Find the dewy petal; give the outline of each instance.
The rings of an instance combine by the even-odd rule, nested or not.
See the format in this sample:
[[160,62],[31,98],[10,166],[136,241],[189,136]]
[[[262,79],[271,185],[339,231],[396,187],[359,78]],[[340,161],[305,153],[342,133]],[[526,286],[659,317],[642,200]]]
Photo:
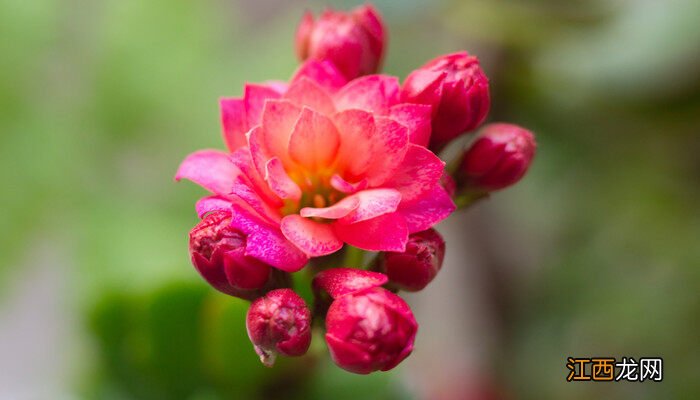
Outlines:
[[395,121],[388,118],[380,117],[375,118],[376,130],[372,143],[372,157],[366,173],[368,180],[370,186],[377,186],[382,184],[388,178],[392,176],[403,160],[408,148],[408,129],[404,126]]
[[287,272],[295,272],[303,268],[308,261],[308,257],[284,237],[278,228],[261,223],[260,219],[249,209],[239,204],[232,205],[232,226],[246,234],[246,249],[245,254]]
[[368,220],[351,224],[334,223],[333,227],[336,234],[342,241],[359,248],[370,251],[385,251],[404,252],[409,234],[406,222],[403,216],[397,212],[387,214]]
[[399,205],[398,212],[404,217],[410,234],[428,229],[448,217],[456,208],[455,204],[445,190],[440,184],[436,184],[433,188],[426,192],[422,197],[410,202],[403,202]]
[[222,210],[230,210],[231,206],[231,201],[227,199],[220,196],[208,196],[200,199],[196,202],[195,209],[200,219],[206,214],[213,211]]
[[287,100],[271,100],[266,102],[262,117],[262,128],[263,144],[269,156],[277,156],[286,166],[290,165],[291,161],[288,155],[288,151],[290,138],[293,128],[300,116],[301,108]]
[[354,211],[343,217],[339,222],[343,224],[350,224],[374,218],[384,214],[393,213],[397,208],[401,200],[401,194],[396,189],[380,188],[360,191],[349,197],[356,197],[358,200],[358,206]]
[[369,75],[355,79],[342,88],[335,97],[336,109],[340,111],[350,109],[361,109],[383,115],[387,113],[390,107],[398,103],[400,86],[396,77],[385,75]]
[[243,99],[239,98],[221,98],[219,102],[220,106],[221,121],[223,137],[228,149],[232,152],[241,147],[245,146],[247,142],[245,134],[248,130],[247,125],[245,107]]
[[357,192],[366,188],[368,184],[367,179],[362,179],[355,183],[351,183],[347,181],[337,174],[334,174],[331,178],[330,183],[333,188],[343,193],[348,194],[352,194]]
[[429,142],[431,131],[431,106],[422,104],[416,104],[404,103],[392,106],[389,112],[389,117],[406,126],[409,130],[409,142],[426,147]]
[[278,99],[281,95],[283,88],[280,84],[276,83],[270,84],[246,84],[244,88],[244,103],[246,111],[246,119],[247,127],[251,128],[259,124],[261,116],[266,100],[273,99]]
[[372,114],[362,110],[347,110],[337,113],[334,117],[334,123],[337,128],[341,138],[341,142],[338,152],[338,159],[340,168],[349,176],[361,178],[367,170],[372,160],[372,153],[373,139],[375,136],[376,128]]
[[318,112],[329,115],[335,112],[333,101],[329,94],[318,84],[307,78],[302,77],[293,83],[292,83],[284,98],[289,100],[298,105],[311,108]]
[[279,158],[274,157],[266,162],[266,174],[265,179],[274,193],[282,199],[288,199],[299,200],[302,195],[301,189],[299,187],[287,174]]
[[331,120],[327,117],[308,108],[304,108],[298,120],[293,129],[289,143],[289,153],[293,161],[311,170],[326,167],[332,164],[335,159],[338,152],[340,141],[339,133]]
[[331,206],[323,208],[304,207],[300,211],[300,215],[305,218],[312,217],[316,217],[328,219],[336,219],[344,217],[349,214],[359,206],[360,202],[359,198],[356,196],[350,196],[343,199]]
[[280,227],[283,234],[290,241],[310,257],[317,257],[333,253],[342,248],[343,242],[337,238],[330,225],[317,222],[304,218],[296,214],[286,216],[282,219]]
[[443,173],[445,163],[429,150],[424,147],[413,144],[409,144],[407,153],[399,167],[396,171],[384,184],[384,186],[398,189],[401,193],[403,201],[411,201],[421,196],[426,192],[434,187],[439,181]]
[[176,174],[175,179],[179,181],[184,178],[192,181],[200,185],[212,193],[225,196],[229,194],[234,181],[240,173],[239,169],[235,167],[229,158],[229,154],[216,150],[200,150],[187,156],[180,165]]
[[291,80],[292,84],[293,83],[302,78],[307,78],[315,82],[328,91],[335,92],[347,83],[347,80],[330,61],[306,60],[297,70]]

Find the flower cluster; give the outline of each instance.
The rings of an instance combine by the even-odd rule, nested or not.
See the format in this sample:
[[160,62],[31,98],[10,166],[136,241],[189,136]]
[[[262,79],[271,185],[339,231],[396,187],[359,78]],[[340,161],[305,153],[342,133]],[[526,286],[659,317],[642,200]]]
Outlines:
[[[188,155],[180,166],[175,179],[189,179],[211,192],[196,203],[196,211],[202,221],[190,231],[190,252],[193,265],[206,281],[223,293],[252,301],[247,320],[248,334],[264,365],[272,365],[276,355],[301,356],[308,350],[315,321],[325,322],[325,337],[332,359],[343,369],[362,374],[393,368],[411,353],[418,325],[408,305],[396,294],[399,290],[420,291],[440,272],[446,244],[433,227],[467,202],[514,183],[524,175],[534,154],[535,143],[529,131],[507,123],[485,126],[470,148],[464,151],[449,172],[437,153],[458,136],[476,130],[486,119],[490,104],[489,83],[476,57],[461,52],[439,57],[410,74],[402,86],[395,76],[378,74],[386,45],[383,21],[372,6],[366,5],[349,12],[326,11],[316,21],[310,13],[304,16],[296,34],[296,51],[302,63],[289,80],[246,84],[241,97],[220,99],[223,138],[228,150],[202,150]],[[312,279],[315,297],[313,312],[292,288],[290,274],[303,270]],[[374,259],[365,265],[362,251],[373,252]]]

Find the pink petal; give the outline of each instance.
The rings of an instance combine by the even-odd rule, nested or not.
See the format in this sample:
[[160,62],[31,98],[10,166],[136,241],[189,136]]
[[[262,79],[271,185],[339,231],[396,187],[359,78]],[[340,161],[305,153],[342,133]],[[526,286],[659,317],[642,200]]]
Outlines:
[[333,253],[342,248],[343,244],[336,236],[332,228],[329,224],[325,224],[306,219],[297,214],[292,214],[283,218],[281,224],[281,230],[284,236],[310,257],[317,257]]
[[399,99],[399,87],[398,78],[386,75],[369,75],[355,79],[342,88],[335,97],[335,101],[336,109],[340,111],[350,109],[360,109],[384,115],[387,113],[390,107],[398,103]]
[[231,188],[235,179],[241,173],[230,160],[228,154],[217,150],[200,150],[187,156],[180,165],[176,174],[175,180],[188,179],[200,185],[215,194],[227,196],[231,192]]
[[231,152],[247,144],[245,133],[247,132],[246,113],[243,99],[237,98],[223,98],[219,100],[220,107],[221,121],[224,141]]
[[413,144],[409,144],[407,152],[401,164],[394,174],[382,185],[398,189],[401,193],[403,201],[410,201],[421,196],[427,191],[431,189],[439,182],[444,170],[445,163],[433,153],[424,147]]
[[409,131],[409,142],[426,147],[429,142],[431,131],[431,107],[430,105],[404,103],[392,106],[389,112],[389,117],[393,119],[407,127]]
[[398,212],[405,218],[409,232],[412,233],[423,231],[433,226],[448,217],[456,208],[455,204],[442,186],[437,183],[433,188],[428,191],[420,198],[410,202],[402,203],[399,205]]
[[338,132],[332,121],[328,118],[308,108],[304,108],[296,124],[293,129],[289,143],[289,153],[293,161],[311,170],[326,167],[333,163],[337,155],[340,142],[340,137]]
[[336,234],[339,239],[347,243],[365,250],[374,251],[389,251],[404,252],[408,238],[408,229],[404,217],[397,212],[393,213],[387,214],[368,220],[351,224],[334,223],[333,227]]
[[287,99],[300,106],[305,106],[324,114],[331,114],[335,112],[333,101],[329,94],[318,84],[307,78],[301,77],[291,85],[284,97]]
[[256,168],[255,164],[252,159],[251,153],[248,147],[241,148],[233,152],[230,157],[234,165],[239,168],[245,178],[247,178],[247,184],[267,203],[278,208],[283,206],[283,202],[278,196],[273,193]]
[[[423,69],[419,69],[412,72],[405,80],[401,94],[401,101],[409,101],[413,103],[428,104],[433,105],[435,108],[439,102],[442,91],[442,84],[446,75],[445,71],[440,72]],[[432,109],[434,114],[437,109]]]
[[231,207],[231,201],[222,197],[218,196],[208,196],[200,199],[196,202],[195,209],[199,218],[203,218],[204,215],[210,212],[220,210],[229,210]]
[[343,169],[347,177],[361,179],[369,166],[372,159],[372,144],[376,129],[372,114],[361,110],[347,110],[337,113],[334,117],[334,122],[337,128],[341,138],[341,142],[338,152],[338,165]]
[[408,148],[408,129],[397,122],[387,118],[381,117],[375,118],[376,132],[373,139],[372,146],[372,159],[366,173],[368,180],[370,186],[379,186],[388,178],[392,176],[403,160]]
[[300,210],[300,215],[303,217],[316,217],[330,219],[337,219],[346,216],[358,207],[360,203],[359,198],[355,196],[350,196],[343,199],[331,206],[323,208],[319,208],[305,207]]
[[266,168],[266,175],[265,179],[269,184],[269,186],[276,195],[283,199],[292,199],[297,201],[301,198],[302,194],[301,190],[297,184],[288,176],[279,158],[275,157],[267,161]]
[[283,236],[278,227],[271,227],[261,222],[257,216],[248,209],[237,204],[232,205],[232,226],[246,234],[246,250],[245,254],[287,272],[295,272],[303,268],[308,260],[307,256]]
[[314,278],[312,283],[314,291],[325,291],[332,298],[337,298],[343,295],[370,288],[382,286],[388,282],[388,276],[382,273],[352,268],[332,268],[318,273]]
[[303,78],[307,78],[315,82],[328,91],[335,92],[347,83],[347,80],[330,61],[308,60],[302,64],[295,73],[291,81],[293,83]]
[[263,134],[263,143],[269,155],[279,157],[285,166],[289,166],[291,161],[288,155],[289,140],[294,126],[299,118],[301,112],[301,108],[287,100],[271,100],[266,103],[262,116]]
[[351,213],[339,220],[343,224],[350,224],[374,218],[384,214],[393,213],[397,208],[401,200],[401,194],[395,189],[380,188],[360,191],[350,197],[357,197],[359,202],[358,207]]
[[269,99],[276,99],[281,97],[281,91],[282,89],[279,84],[246,84],[244,88],[244,96],[243,98],[246,111],[246,119],[247,127],[251,128],[259,124],[265,102]]
[[343,193],[348,194],[352,194],[357,192],[366,188],[368,183],[366,179],[363,179],[355,183],[351,183],[347,181],[337,174],[334,174],[331,178],[330,183],[333,188]]
[[267,222],[272,225],[280,224],[279,223],[281,216],[278,209],[273,207],[262,200],[252,188],[251,189],[241,177],[234,182],[232,189],[232,197],[235,202],[241,202],[249,206],[254,210]]

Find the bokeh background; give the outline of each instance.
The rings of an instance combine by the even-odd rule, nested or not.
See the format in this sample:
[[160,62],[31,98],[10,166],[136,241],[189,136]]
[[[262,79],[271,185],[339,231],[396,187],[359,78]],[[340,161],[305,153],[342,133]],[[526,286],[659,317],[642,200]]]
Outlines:
[[[203,191],[190,183],[175,184],[171,178],[183,156],[197,148],[221,147],[217,97],[239,95],[244,82],[288,78],[296,66],[292,47],[295,24],[306,7],[320,12],[326,3],[274,0],[1,0],[0,7],[0,169],[3,178],[0,211],[0,399],[544,399],[700,399],[700,79],[700,2],[696,0],[444,0],[375,0],[388,25],[390,40],[384,71],[401,77],[434,56],[463,48],[479,56],[492,83],[493,109],[490,118],[529,126],[537,135],[539,151],[529,175],[519,185],[451,218],[439,228],[447,240],[448,256],[442,272],[425,291],[408,297],[421,324],[415,353],[393,372],[361,377],[343,372],[325,360],[284,361],[270,371],[260,365],[245,335],[245,303],[214,292],[197,276],[187,257],[187,232],[196,222],[193,204]],[[566,356],[664,357],[663,383],[566,383]],[[346,9],[360,2],[334,0],[329,4]]]

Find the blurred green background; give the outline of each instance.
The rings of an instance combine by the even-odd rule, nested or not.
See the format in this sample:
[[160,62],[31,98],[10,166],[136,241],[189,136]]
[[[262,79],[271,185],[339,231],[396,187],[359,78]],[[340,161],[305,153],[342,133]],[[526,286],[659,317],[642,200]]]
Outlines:
[[[323,359],[282,360],[274,370],[262,368],[247,340],[244,324],[246,304],[211,291],[188,264],[187,232],[196,222],[192,204],[203,192],[193,184],[174,184],[172,177],[181,159],[196,148],[222,148],[216,99],[240,94],[244,82],[288,78],[296,66],[292,45],[295,24],[306,7],[319,12],[327,3],[273,0],[36,0],[1,0],[0,7],[0,168],[4,175],[0,211],[0,399],[274,399],[481,399],[700,398],[700,133],[700,2],[696,0],[519,0],[376,0],[391,35],[384,71],[401,77],[440,53],[464,49],[479,56],[492,83],[493,108],[489,120],[515,121],[534,130],[539,146],[535,163],[525,181],[444,224],[449,259],[431,288],[409,297],[421,325],[415,354],[393,372],[362,377],[342,372]],[[566,356],[661,356],[665,361],[663,383],[566,383]],[[362,2],[334,1],[330,4],[345,9]]]

